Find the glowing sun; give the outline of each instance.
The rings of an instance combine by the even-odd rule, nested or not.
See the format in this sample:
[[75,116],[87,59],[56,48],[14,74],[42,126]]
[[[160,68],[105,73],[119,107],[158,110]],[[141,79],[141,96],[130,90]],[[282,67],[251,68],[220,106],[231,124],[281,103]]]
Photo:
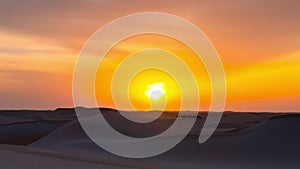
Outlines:
[[164,83],[162,82],[158,82],[160,83],[151,84],[147,86],[148,90],[145,91],[145,94],[150,98],[154,100],[156,100],[160,98],[164,95],[165,95],[166,92],[164,88]]

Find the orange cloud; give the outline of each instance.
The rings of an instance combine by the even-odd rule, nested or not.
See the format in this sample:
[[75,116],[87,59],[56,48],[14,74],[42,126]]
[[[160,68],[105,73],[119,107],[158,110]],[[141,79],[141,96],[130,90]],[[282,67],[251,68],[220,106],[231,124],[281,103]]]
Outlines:
[[[226,71],[228,87],[227,109],[242,110],[255,110],[292,111],[299,110],[299,48],[300,30],[298,6],[299,1],[291,0],[276,2],[272,0],[260,1],[261,0],[248,1],[232,0],[225,3],[221,1],[199,1],[195,0],[179,1],[149,1],[145,2],[139,1],[133,1],[129,4],[122,1],[111,1],[107,0],[101,1],[59,1],[39,2],[32,0],[21,2],[3,0],[0,6],[0,35],[1,39],[0,48],[0,109],[11,108],[55,108],[61,106],[73,106],[71,92],[73,68],[76,61],[76,57],[84,43],[92,33],[105,24],[121,16],[138,12],[153,11],[170,13],[184,18],[190,21],[200,28],[212,41],[219,53]],[[119,45],[113,55],[106,60],[111,63],[104,69],[112,69],[120,58],[115,56],[120,54],[129,55],[131,51],[156,44],[149,39],[145,44],[138,44],[130,41],[125,46]],[[201,86],[204,105],[209,105],[210,91],[209,84],[205,73],[198,73],[198,82],[202,82]],[[182,56],[181,48],[174,49],[174,44],[169,44],[158,43],[160,47],[170,50]],[[105,98],[103,102],[108,106],[112,106],[111,100]],[[181,57],[189,63],[195,62],[187,57]]]

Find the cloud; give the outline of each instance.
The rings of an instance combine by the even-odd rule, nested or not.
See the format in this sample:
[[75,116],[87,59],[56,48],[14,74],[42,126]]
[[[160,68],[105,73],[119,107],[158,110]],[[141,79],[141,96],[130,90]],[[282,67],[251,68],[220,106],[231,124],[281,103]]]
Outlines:
[[118,17],[137,12],[154,11],[171,13],[185,18],[192,21],[202,29],[202,28],[212,36],[220,39],[224,39],[233,45],[238,45],[240,39],[246,38],[251,42],[244,45],[252,45],[258,41],[266,45],[272,45],[275,40],[281,40],[299,38],[300,22],[299,23],[300,14],[299,10],[300,5],[300,1],[296,0],[289,0],[285,1],[275,0],[258,0],[250,1],[230,0],[225,2],[216,0],[212,1],[199,1],[195,0],[191,1],[160,1],[156,0],[152,1],[143,1],[133,0],[129,2],[104,0],[93,0],[85,1],[81,0],[65,1],[53,0],[49,1],[45,0],[29,0],[25,1],[17,0],[2,0],[0,7],[0,29],[4,29],[12,32],[28,34],[47,39],[56,43],[77,49],[81,47],[86,39],[100,27]]
[[25,108],[33,109],[31,108],[44,109],[55,108],[58,106],[72,106],[71,87],[70,78],[56,73],[47,72],[39,71],[11,69],[12,70],[2,69],[0,71],[1,84],[0,82],[0,107],[7,109],[20,109]]
[[[25,108],[29,107],[42,108],[62,106],[72,106],[71,93],[71,75],[76,55],[87,39],[99,28],[117,18],[126,15],[139,12],[147,12],[152,11],[170,13],[184,18],[192,22],[206,33],[217,49],[228,73],[237,72],[236,67],[250,66],[257,63],[262,63],[277,56],[284,58],[286,54],[299,50],[300,28],[300,0],[229,0],[225,2],[221,0],[175,0],[132,1],[90,0],[85,1],[81,0],[64,1],[60,0],[0,0],[0,33],[1,37],[0,54],[0,71],[1,87],[0,108]],[[287,76],[276,72],[271,75],[277,83],[289,79],[293,82],[292,76]],[[281,70],[294,76],[293,69],[288,67]],[[265,65],[261,65],[254,73],[260,74]],[[267,85],[266,81],[264,88],[271,90]],[[276,77],[281,77],[282,81],[277,81]],[[272,69],[277,70],[277,66],[271,66]],[[268,94],[276,93],[273,89]],[[5,39],[3,34],[9,34]],[[255,93],[254,87],[250,92]],[[248,83],[252,85],[250,77]],[[279,85],[274,84],[274,89]],[[72,54],[72,58],[66,57]],[[66,50],[66,48],[74,51]]]

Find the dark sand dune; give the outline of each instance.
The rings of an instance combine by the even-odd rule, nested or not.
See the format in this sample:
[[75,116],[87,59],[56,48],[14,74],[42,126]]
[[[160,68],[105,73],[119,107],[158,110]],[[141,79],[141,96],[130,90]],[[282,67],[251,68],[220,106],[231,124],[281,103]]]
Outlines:
[[6,111],[0,111],[0,144],[28,145],[37,140],[43,137],[62,126],[62,125],[75,119],[74,115],[74,111],[69,111],[64,114],[60,111],[39,111],[17,110],[10,110]]
[[65,122],[43,121],[34,121],[30,122],[24,122],[12,123],[0,126],[0,143],[3,144],[26,145],[27,145],[45,136],[50,133],[64,124],[65,124]]
[[[7,125],[0,126],[0,138],[4,138],[3,131],[18,132],[19,136],[29,131],[36,132],[40,129],[33,129],[34,127],[39,128],[43,131],[50,131],[50,133],[40,139],[31,142],[30,146],[0,146],[0,168],[10,169],[36,168],[46,169],[51,168],[61,168],[65,169],[72,168],[102,168],[106,169],[117,168],[150,168],[157,169],[161,168],[180,169],[251,169],[295,169],[300,168],[299,152],[300,146],[300,114],[288,115],[290,114],[254,113],[237,113],[229,112],[225,113],[219,126],[213,137],[203,144],[197,142],[198,136],[206,116],[206,113],[200,113],[198,117],[195,125],[187,137],[181,143],[171,150],[161,155],[145,159],[133,159],[123,158],[110,154],[99,147],[89,139],[74,116],[73,110],[57,110],[54,118],[52,114],[42,118],[51,118],[53,123],[61,122],[62,126],[54,128],[45,125],[43,119],[41,124],[30,126],[33,122],[14,123]],[[113,110],[106,110],[108,120],[113,119],[112,124],[117,129],[124,133],[135,136],[146,137],[145,132],[154,134],[166,128],[172,124],[172,119],[177,117],[174,113],[166,114],[159,120],[153,123],[155,127],[138,127],[134,124],[124,127],[123,121],[122,117],[114,115]],[[18,162],[24,162],[22,166],[8,163],[16,157]],[[31,163],[27,161],[38,159],[41,162]],[[188,115],[183,118],[190,118]],[[55,117],[58,121],[54,121]],[[24,125],[21,127],[17,125]]]
[[[231,131],[225,130],[220,131],[207,142],[200,145],[197,141],[197,135],[193,133],[199,133],[202,122],[197,122],[199,126],[195,126],[191,134],[181,143],[173,149],[166,153],[156,157],[134,161],[142,162],[146,167],[164,166],[172,168],[210,168],[214,169],[227,168],[233,169],[248,168],[273,168],[300,168],[299,154],[300,144],[300,115],[296,116],[284,116],[275,118],[265,121],[261,121],[253,126],[251,122],[251,128],[247,130],[240,130],[236,129]],[[99,157],[92,159],[97,160],[109,159],[112,161],[117,160],[122,162],[126,161],[135,162],[132,160],[128,160],[111,155],[95,145],[86,135],[82,130],[78,122],[75,121],[66,125],[45,137],[32,144],[33,147],[48,148],[54,149],[60,151],[80,151],[81,153]],[[223,123],[223,127],[236,128],[240,126],[244,127],[250,124],[232,124],[228,125]]]
[[72,155],[74,154],[51,151],[45,149],[41,149],[29,147],[24,147],[8,145],[0,145],[0,168],[3,169],[145,169],[147,168],[130,165],[120,163],[100,161],[92,161],[87,159],[83,157],[78,158],[78,156]]
[[[168,158],[168,154],[170,154],[172,159],[177,159],[179,160],[185,158],[186,163],[188,164],[200,166],[204,168],[220,168],[226,168],[237,169],[241,168],[282,169],[282,168],[293,169],[300,168],[299,154],[300,146],[300,115],[295,116],[285,116],[273,118],[249,130],[241,132],[235,132],[231,134],[220,134],[213,137],[205,143],[200,145],[190,136],[180,145],[166,154],[161,158]],[[185,152],[189,154],[183,155],[176,152]]]

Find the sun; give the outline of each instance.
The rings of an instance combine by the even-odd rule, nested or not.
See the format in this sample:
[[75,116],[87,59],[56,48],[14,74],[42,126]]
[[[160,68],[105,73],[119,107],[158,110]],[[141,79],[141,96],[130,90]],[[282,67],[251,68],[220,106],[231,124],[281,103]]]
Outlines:
[[151,84],[147,86],[147,90],[145,92],[146,95],[150,98],[154,100],[156,100],[160,98],[164,95],[165,95],[166,91],[164,88],[164,84],[165,85],[163,82],[159,82],[157,83]]

